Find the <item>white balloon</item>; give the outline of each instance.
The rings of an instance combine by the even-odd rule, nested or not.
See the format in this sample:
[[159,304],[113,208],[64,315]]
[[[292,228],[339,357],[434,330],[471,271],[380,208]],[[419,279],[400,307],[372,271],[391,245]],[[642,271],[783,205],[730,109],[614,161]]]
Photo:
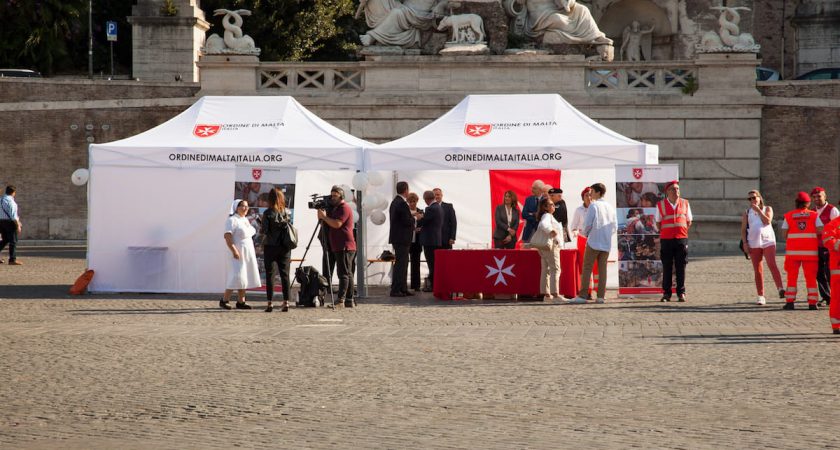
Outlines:
[[352,181],[353,187],[359,190],[364,190],[368,185],[368,177],[366,173],[362,172],[357,172],[353,177]]
[[376,209],[372,211],[369,216],[372,223],[376,225],[383,225],[386,219],[385,213],[381,210]]
[[363,197],[363,204],[368,206],[372,209],[382,209],[381,207],[377,206],[380,202],[381,194],[376,192],[372,192],[367,194]]
[[382,194],[380,194],[379,200],[377,204],[376,209],[386,209],[389,205],[388,200],[386,196]]
[[343,185],[340,185],[345,194],[345,200],[354,200],[354,197],[353,192],[351,186],[345,184],[341,184]]
[[368,182],[373,186],[379,186],[383,185],[385,181],[384,178],[380,172],[372,172],[368,173]]
[[88,169],[83,168],[79,168],[72,173],[71,178],[72,183],[77,186],[81,186],[87,183],[89,179],[89,173]]
[[358,223],[359,219],[359,215],[358,211],[354,208],[352,211],[353,219],[354,223]]

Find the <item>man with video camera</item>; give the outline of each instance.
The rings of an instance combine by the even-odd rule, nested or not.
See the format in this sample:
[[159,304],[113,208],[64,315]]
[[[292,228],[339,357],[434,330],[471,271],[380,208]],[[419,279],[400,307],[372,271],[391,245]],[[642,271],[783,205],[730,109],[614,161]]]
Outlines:
[[338,186],[333,186],[330,191],[329,208],[317,208],[318,219],[328,226],[328,242],[335,262],[338,279],[338,304],[343,303],[345,307],[355,307],[355,302],[353,296],[354,290],[353,277],[355,266],[356,243],[353,233],[354,221],[351,207],[345,201],[345,194],[342,188]]

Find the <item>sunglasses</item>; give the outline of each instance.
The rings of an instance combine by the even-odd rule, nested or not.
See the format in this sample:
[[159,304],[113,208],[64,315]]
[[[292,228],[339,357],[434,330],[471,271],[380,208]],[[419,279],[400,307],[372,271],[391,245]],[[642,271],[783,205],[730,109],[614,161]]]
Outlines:
[[755,196],[752,196],[748,197],[748,200],[758,199],[760,197]]

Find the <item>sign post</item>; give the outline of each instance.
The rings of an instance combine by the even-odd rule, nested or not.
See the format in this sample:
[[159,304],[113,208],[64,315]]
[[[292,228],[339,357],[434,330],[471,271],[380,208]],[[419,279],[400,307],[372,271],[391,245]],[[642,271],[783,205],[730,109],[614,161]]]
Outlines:
[[113,52],[114,42],[117,41],[117,30],[118,32],[117,22],[113,21],[106,21],[106,33],[107,39],[110,44],[110,57],[111,73],[111,77],[115,76],[114,75],[114,69]]

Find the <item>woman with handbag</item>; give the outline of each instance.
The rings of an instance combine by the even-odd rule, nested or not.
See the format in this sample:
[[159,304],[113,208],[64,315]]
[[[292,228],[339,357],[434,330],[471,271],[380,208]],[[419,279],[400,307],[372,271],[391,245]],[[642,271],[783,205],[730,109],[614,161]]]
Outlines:
[[535,216],[539,222],[528,246],[537,249],[541,259],[540,290],[544,300],[550,300],[556,297],[562,301],[564,299],[558,292],[559,270],[560,264],[558,246],[560,245],[557,237],[562,235],[562,225],[552,216],[556,206],[549,198],[545,197],[540,200]]
[[222,309],[231,309],[229,302],[233,290],[238,290],[238,295],[235,309],[251,309],[250,305],[246,304],[245,299],[246,289],[257,288],[261,286],[255,248],[252,240],[257,231],[246,218],[249,208],[248,202],[237,198],[231,206],[232,211],[226,223],[224,238],[231,255],[227,260],[227,280],[224,295],[219,304]]
[[766,206],[759,191],[752,190],[748,192],[748,199],[751,207],[742,214],[741,229],[741,236],[743,244],[743,250],[751,259],[754,270],[754,276],[758,298],[755,304],[766,305],[764,294],[764,278],[762,260],[765,259],[779,293],[779,298],[784,298],[784,290],[780,273],[776,263],[776,237],[772,226],[773,210],[770,206]]
[[517,232],[520,220],[520,212],[516,195],[511,189],[504,193],[502,204],[496,206],[494,214],[494,218],[495,226],[493,236],[494,248],[499,249],[515,249],[517,241]]
[[266,278],[266,294],[268,303],[265,312],[273,311],[272,303],[274,290],[274,263],[278,267],[282,290],[283,300],[281,311],[288,312],[288,303],[290,296],[290,272],[291,250],[297,246],[297,234],[286,206],[285,197],[282,191],[274,187],[269,193],[269,205],[262,217],[263,247],[263,253]]

